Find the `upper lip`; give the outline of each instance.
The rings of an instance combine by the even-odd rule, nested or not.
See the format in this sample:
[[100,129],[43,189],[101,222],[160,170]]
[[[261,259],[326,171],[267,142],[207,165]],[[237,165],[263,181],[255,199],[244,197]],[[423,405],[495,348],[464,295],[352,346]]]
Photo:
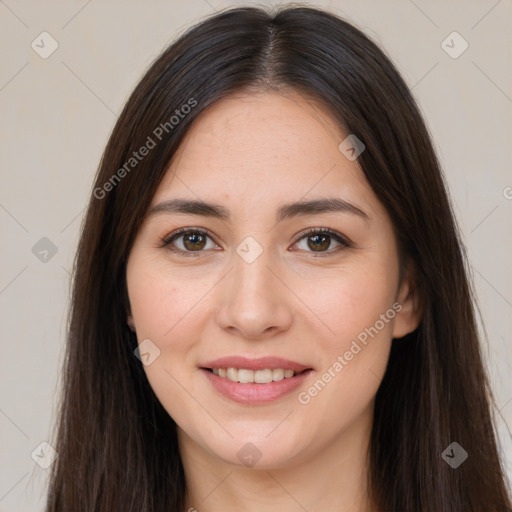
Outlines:
[[297,362],[278,357],[268,356],[256,358],[250,358],[242,356],[226,356],[212,361],[208,361],[200,365],[203,368],[211,369],[224,368],[231,368],[257,370],[270,369],[285,369],[293,370],[298,373],[311,368],[310,366],[304,365]]

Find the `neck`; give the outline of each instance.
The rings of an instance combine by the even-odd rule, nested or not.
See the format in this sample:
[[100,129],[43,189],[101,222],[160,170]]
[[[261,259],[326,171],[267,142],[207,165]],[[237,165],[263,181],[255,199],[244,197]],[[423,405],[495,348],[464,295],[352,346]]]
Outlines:
[[249,468],[227,462],[206,451],[178,427],[178,437],[187,485],[187,504],[185,511],[211,512],[221,510],[227,512],[243,510],[247,512],[268,512],[278,510],[282,512],[305,510],[309,512],[368,512],[372,509],[368,499],[367,478],[367,456],[373,416],[373,403],[361,416],[334,439],[325,444],[314,456],[290,466],[284,461],[282,465],[267,469]]

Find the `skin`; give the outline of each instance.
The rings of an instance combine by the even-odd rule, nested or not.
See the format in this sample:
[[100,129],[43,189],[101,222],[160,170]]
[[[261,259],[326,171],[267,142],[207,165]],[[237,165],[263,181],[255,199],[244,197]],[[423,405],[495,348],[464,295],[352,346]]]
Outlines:
[[[127,282],[131,311],[127,322],[136,332],[139,343],[148,338],[161,352],[144,370],[159,400],[178,425],[179,444],[187,480],[187,510],[210,511],[368,511],[366,454],[373,418],[373,401],[386,367],[392,338],[399,338],[417,328],[420,318],[417,295],[409,270],[400,284],[396,239],[391,220],[366,181],[357,161],[348,160],[337,147],[345,137],[322,106],[294,92],[250,92],[236,94],[214,104],[195,121],[155,194],[150,207],[172,198],[198,199],[226,206],[232,218],[228,221],[193,215],[161,212],[147,217],[136,237],[127,266]],[[225,355],[276,356],[303,363],[315,370],[298,389],[271,403],[251,406],[234,402],[216,392],[199,368],[202,363]],[[365,345],[306,405],[298,400],[299,393],[306,391],[347,351],[360,332],[371,326],[398,301],[402,309]],[[275,213],[281,203],[338,196],[366,212],[368,219],[344,211],[293,217],[276,224]],[[161,241],[180,228],[202,228],[213,233],[200,247],[198,257],[180,255],[163,246]],[[329,228],[351,240],[352,247],[344,247],[333,238],[318,250],[308,242],[314,235],[301,235],[308,228]],[[248,235],[256,239],[263,253],[250,265],[235,250]],[[246,443],[253,443],[262,455],[254,467],[245,466],[236,454]],[[173,242],[174,247],[192,252],[197,242],[182,236]]]

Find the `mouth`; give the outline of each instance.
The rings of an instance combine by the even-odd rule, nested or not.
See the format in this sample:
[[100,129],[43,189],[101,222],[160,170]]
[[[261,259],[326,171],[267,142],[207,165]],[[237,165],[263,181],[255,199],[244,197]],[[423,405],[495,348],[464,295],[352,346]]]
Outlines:
[[266,384],[292,378],[312,369],[310,368],[298,372],[294,370],[281,368],[270,368],[258,370],[228,367],[229,368],[201,368],[212,373],[212,374],[231,381],[246,384],[254,383],[259,384]]
[[257,405],[272,402],[289,394],[304,382],[315,371],[312,367],[281,358],[265,357],[254,359],[236,356],[230,356],[202,364],[199,368],[216,391],[231,400],[248,405]]

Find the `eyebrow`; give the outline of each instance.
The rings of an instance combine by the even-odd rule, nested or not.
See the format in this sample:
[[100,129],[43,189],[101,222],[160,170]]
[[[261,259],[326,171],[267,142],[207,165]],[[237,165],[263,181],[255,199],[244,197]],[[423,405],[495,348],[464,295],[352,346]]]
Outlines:
[[[293,217],[319,214],[324,213],[349,213],[360,217],[368,221],[369,217],[361,208],[345,200],[338,198],[322,198],[313,200],[285,203],[278,208],[275,221],[279,222]],[[147,215],[149,217],[156,214],[163,213],[176,213],[196,215],[215,218],[224,221],[230,221],[230,215],[229,210],[222,206],[197,200],[182,199],[176,198],[170,200],[164,201],[154,206]]]

